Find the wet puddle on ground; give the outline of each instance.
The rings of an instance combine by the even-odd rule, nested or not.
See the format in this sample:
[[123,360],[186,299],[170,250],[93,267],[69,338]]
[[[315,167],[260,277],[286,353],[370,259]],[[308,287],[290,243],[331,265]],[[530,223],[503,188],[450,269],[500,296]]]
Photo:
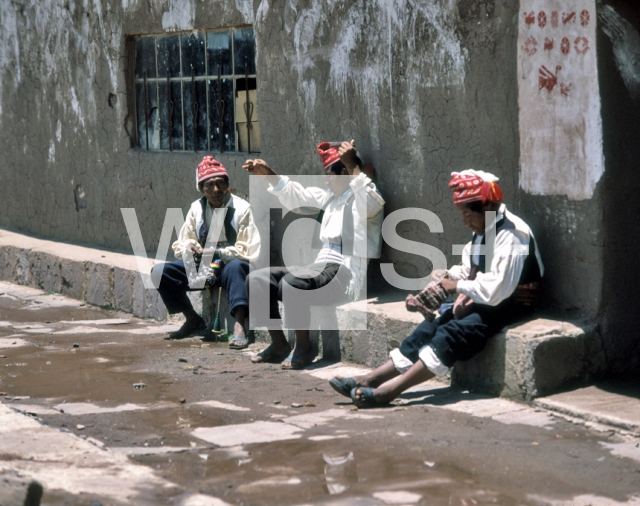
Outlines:
[[156,468],[168,476],[187,475],[191,477],[194,487],[204,493],[222,498],[234,504],[357,504],[393,504],[468,505],[489,503],[505,505],[523,504],[521,500],[482,487],[470,474],[451,466],[428,460],[428,451],[415,449],[394,455],[385,448],[375,449],[366,448],[366,442],[346,444],[338,440],[318,448],[318,443],[303,441],[283,441],[277,445],[256,444],[246,448],[219,449],[160,456],[135,456],[136,461]]

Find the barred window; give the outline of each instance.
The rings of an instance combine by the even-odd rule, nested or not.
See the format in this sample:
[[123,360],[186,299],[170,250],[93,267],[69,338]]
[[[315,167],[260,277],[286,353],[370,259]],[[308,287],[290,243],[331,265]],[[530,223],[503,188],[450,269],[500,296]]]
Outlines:
[[199,31],[163,36],[146,36],[135,39],[135,97],[138,145],[146,150],[259,152],[260,148],[260,135],[256,97],[255,39],[253,29],[246,27],[212,31]]

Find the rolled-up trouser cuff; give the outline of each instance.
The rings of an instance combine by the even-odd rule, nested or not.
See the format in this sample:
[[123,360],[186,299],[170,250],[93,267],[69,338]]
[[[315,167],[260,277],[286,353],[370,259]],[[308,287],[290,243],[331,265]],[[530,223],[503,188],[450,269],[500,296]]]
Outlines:
[[[419,356],[420,359],[431,372],[437,376],[443,376],[450,372],[451,369],[444,365],[437,356],[431,346],[427,345],[420,349]],[[413,363],[396,348],[390,352],[389,356],[398,372],[403,374],[409,370]]]
[[409,370],[413,363],[407,358],[402,354],[398,348],[391,350],[389,357],[393,362],[394,366],[399,373],[402,374]]
[[420,349],[419,357],[428,369],[437,376],[443,376],[447,374],[451,371],[451,368],[445,366],[435,353],[434,349],[429,345],[427,345]]

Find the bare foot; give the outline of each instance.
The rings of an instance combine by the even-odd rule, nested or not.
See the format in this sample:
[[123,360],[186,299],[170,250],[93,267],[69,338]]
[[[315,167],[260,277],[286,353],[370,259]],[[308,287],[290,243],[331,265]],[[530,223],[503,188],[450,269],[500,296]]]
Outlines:
[[291,351],[289,344],[285,342],[286,343],[272,343],[264,350],[251,358],[251,362],[256,363],[279,363],[287,357]]

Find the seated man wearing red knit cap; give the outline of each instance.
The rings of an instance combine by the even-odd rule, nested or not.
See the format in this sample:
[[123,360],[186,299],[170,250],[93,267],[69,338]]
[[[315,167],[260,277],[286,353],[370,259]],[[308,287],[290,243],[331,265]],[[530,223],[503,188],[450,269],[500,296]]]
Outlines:
[[[284,207],[291,210],[310,208],[321,209],[320,241],[324,243],[313,264],[303,268],[270,267],[252,272],[249,277],[249,287],[259,299],[269,301],[270,319],[279,319],[278,299],[284,302],[284,327],[296,331],[296,348],[292,351],[281,328],[270,328],[271,345],[251,360],[255,363],[281,363],[283,368],[301,369],[314,359],[309,338],[310,305],[337,305],[358,299],[366,278],[368,258],[380,258],[384,200],[369,177],[361,169],[362,164],[352,142],[321,143],[317,148],[327,175],[327,188],[307,187],[278,175],[263,159],[249,160],[243,166],[249,173],[267,177],[271,186],[268,191],[279,198]],[[289,299],[282,297],[287,284],[303,293]]]
[[429,304],[432,311],[450,295],[456,295],[455,304],[440,307],[441,315],[435,319],[424,313],[426,319],[401,343],[400,347],[391,351],[389,360],[371,373],[351,378],[335,377],[330,382],[331,386],[341,394],[351,398],[358,407],[372,407],[387,404],[407,389],[436,376],[446,374],[457,360],[469,360],[483,349],[488,339],[506,326],[531,315],[533,308],[533,292],[543,274],[543,266],[533,234],[525,222],[508,211],[502,200],[502,192],[494,175],[482,171],[467,170],[453,173],[449,185],[453,190],[453,201],[463,220],[465,226],[473,231],[471,240],[463,249],[461,264],[452,267],[439,282],[432,282],[417,298]]
[[248,299],[245,282],[249,269],[249,262],[257,260],[260,249],[260,239],[248,201],[229,193],[229,177],[225,167],[211,156],[206,156],[197,168],[196,175],[197,189],[205,195],[192,203],[178,237],[172,246],[177,261],[157,265],[152,270],[163,269],[158,290],[169,313],[183,313],[186,319],[182,327],[168,336],[173,339],[180,339],[204,332],[206,325],[202,317],[196,313],[186,292],[195,289],[202,289],[206,286],[222,286],[227,294],[229,309],[235,319],[234,336],[229,344],[230,348],[242,349],[248,345],[245,328],[246,319],[248,315]]

